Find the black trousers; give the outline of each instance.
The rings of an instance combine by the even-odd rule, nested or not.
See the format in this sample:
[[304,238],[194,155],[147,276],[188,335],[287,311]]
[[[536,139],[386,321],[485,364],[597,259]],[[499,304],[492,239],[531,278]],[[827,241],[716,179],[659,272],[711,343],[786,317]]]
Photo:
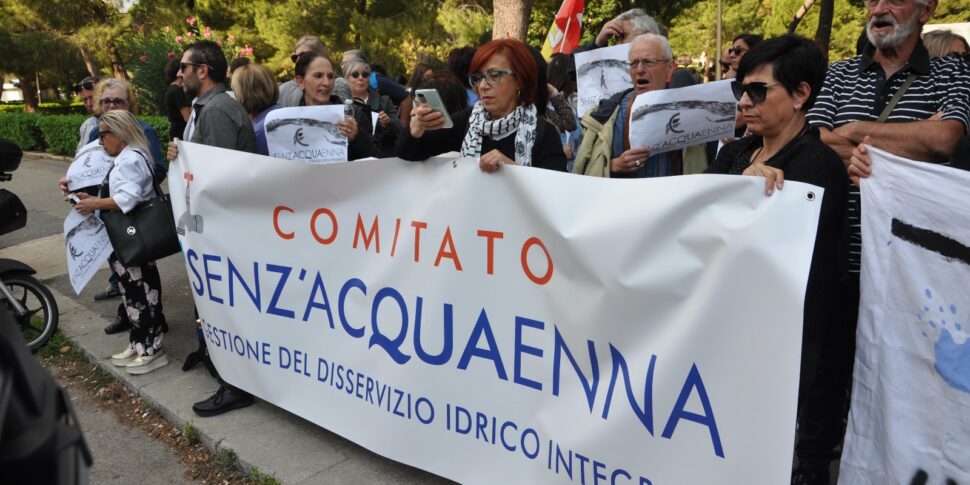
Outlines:
[[795,449],[800,469],[813,471],[827,475],[832,460],[839,459],[841,454],[839,447],[844,437],[852,381],[859,302],[859,273],[850,273],[840,315],[840,325],[833,325],[823,337],[819,351],[818,361],[812,381],[807,387],[805,397],[800,399],[798,438]]

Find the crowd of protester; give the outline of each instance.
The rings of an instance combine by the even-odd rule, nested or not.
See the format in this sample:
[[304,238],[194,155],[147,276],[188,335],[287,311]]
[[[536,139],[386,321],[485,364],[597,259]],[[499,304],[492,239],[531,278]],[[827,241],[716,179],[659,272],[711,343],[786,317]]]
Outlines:
[[[767,39],[747,33],[737,35],[720,60],[738,101],[736,137],[707,146],[700,170],[688,169],[686,150],[654,154],[630,141],[630,109],[637,94],[695,84],[701,80],[676,61],[662,26],[640,9],[631,10],[606,23],[592,41],[576,52],[629,42],[628,66],[632,85],[585,113],[577,112],[576,66],[572,54],[556,54],[547,62],[535,48],[510,38],[452,50],[441,70],[438,62],[417,63],[410,75],[392,80],[360,50],[345,51],[337,65],[322,40],[307,34],[293,48],[294,78],[279,85],[269,69],[246,60],[228,64],[221,48],[210,40],[191,44],[165,71],[171,83],[165,96],[174,139],[266,155],[268,151],[263,123],[268,112],[281,107],[335,105],[351,100],[355,115],[339,122],[339,130],[349,141],[349,159],[395,157],[417,162],[449,151],[477,159],[482,172],[495,173],[508,163],[607,178],[647,178],[704,172],[764,177],[766,196],[782,188],[785,179],[811,183],[825,189],[805,301],[796,468],[791,483],[828,484],[830,463],[838,457],[850,392],[859,287],[859,179],[869,175],[867,144],[914,160],[969,166],[970,84],[966,40],[948,31],[920,34],[936,6],[936,0],[870,0],[858,57],[830,64],[815,43],[791,34]],[[93,116],[81,127],[79,147],[98,138],[116,166],[104,185],[86,189],[78,211],[119,209],[125,211],[150,195],[152,176],[164,177],[164,161],[154,131],[133,117],[137,100],[128,83],[114,79],[86,78],[77,89]],[[111,360],[133,372],[146,372],[166,364],[160,344],[167,325],[162,314],[159,278],[153,263],[129,269],[112,260],[112,286],[97,299],[124,294],[116,319],[105,332],[131,331],[130,345]],[[253,404],[253,396],[220,380],[220,391],[192,408],[203,417]],[[199,330],[199,350],[189,355],[183,370],[203,362],[218,379]],[[422,89],[436,90],[448,111],[443,113],[414,97]],[[168,146],[167,160],[177,157],[178,144]],[[234,98],[225,91],[229,82]]]

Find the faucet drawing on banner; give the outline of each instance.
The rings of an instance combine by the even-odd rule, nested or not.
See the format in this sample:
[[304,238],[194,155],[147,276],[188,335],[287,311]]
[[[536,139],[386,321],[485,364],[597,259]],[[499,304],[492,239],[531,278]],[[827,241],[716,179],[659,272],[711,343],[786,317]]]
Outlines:
[[182,177],[186,180],[185,197],[186,210],[179,218],[176,230],[179,235],[183,236],[189,232],[193,232],[201,234],[203,231],[203,219],[201,215],[195,215],[191,213],[191,204],[190,189],[191,183],[194,179],[193,173],[188,172],[184,172]]

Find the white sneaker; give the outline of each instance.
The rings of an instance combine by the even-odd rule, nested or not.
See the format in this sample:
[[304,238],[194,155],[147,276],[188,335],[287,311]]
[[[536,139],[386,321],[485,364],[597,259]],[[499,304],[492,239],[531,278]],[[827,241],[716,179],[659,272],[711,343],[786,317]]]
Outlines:
[[125,367],[132,361],[137,357],[137,354],[130,344],[121,352],[112,355],[111,360],[112,364],[117,367]]
[[150,356],[146,355],[140,356],[131,361],[124,369],[130,374],[138,375],[147,373],[164,366],[168,364],[168,359],[164,352],[159,351],[158,353]]

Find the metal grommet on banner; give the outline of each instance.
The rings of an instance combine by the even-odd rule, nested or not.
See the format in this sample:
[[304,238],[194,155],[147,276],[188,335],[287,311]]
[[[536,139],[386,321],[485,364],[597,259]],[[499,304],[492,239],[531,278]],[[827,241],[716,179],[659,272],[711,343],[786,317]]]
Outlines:
[[810,201],[811,202],[815,200],[816,198],[816,194],[812,191],[808,191],[805,196],[806,200]]

